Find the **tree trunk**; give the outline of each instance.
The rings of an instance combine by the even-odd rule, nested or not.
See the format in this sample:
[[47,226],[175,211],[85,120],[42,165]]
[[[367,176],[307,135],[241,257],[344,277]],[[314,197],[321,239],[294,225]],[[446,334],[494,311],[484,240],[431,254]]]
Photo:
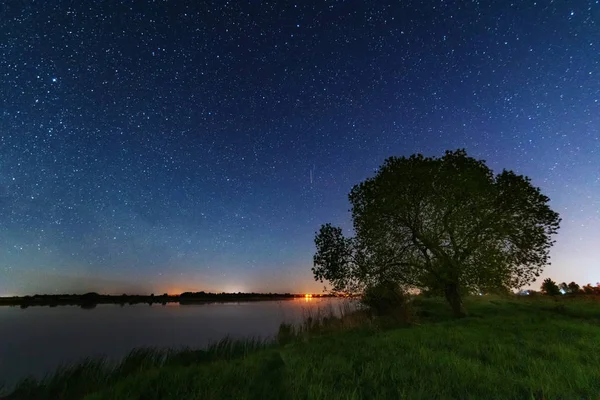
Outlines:
[[445,296],[452,309],[453,315],[457,318],[461,318],[466,316],[466,314],[462,301],[461,295],[459,289],[459,285],[452,283],[445,285],[444,290]]

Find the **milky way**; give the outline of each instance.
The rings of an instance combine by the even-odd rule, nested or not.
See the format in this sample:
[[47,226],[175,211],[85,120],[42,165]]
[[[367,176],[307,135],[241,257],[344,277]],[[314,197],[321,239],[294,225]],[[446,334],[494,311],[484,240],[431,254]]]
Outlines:
[[396,3],[339,1],[316,2],[66,1],[43,1],[9,1],[1,6],[0,31],[0,295],[86,290],[142,292],[196,290],[286,291],[321,290],[310,275],[314,233],[324,221],[350,228],[347,193],[391,155],[441,155],[445,149],[466,148],[470,155],[487,160],[496,171],[507,168],[530,176],[552,200],[552,206],[564,219],[545,277],[582,283],[599,281],[598,242],[600,235],[600,5],[598,1],[478,2],[429,1]]

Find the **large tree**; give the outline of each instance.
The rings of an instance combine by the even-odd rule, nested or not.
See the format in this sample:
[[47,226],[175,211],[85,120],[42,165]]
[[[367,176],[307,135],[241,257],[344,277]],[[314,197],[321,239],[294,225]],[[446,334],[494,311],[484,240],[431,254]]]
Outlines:
[[394,280],[406,288],[417,288],[443,294],[458,317],[465,314],[461,298],[467,293],[494,289],[518,288],[535,280],[549,260],[549,250],[553,243],[552,236],[558,231],[560,218],[548,205],[549,200],[527,177],[505,170],[495,176],[484,161],[469,157],[464,150],[448,151],[441,158],[417,156],[388,158],[374,176],[355,186],[349,194],[355,236],[349,238],[344,236],[341,229],[328,224],[323,225],[316,235],[315,242],[317,249],[312,270],[317,281],[329,281],[334,290],[359,291],[377,282]]

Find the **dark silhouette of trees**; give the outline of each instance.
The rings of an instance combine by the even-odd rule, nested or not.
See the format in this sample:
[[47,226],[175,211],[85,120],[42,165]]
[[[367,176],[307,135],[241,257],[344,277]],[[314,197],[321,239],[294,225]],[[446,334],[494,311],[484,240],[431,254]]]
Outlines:
[[560,289],[558,285],[552,279],[548,278],[543,281],[543,282],[541,286],[541,290],[544,294],[553,296],[560,295]]
[[496,175],[481,161],[467,156],[465,150],[447,151],[442,158],[428,158],[421,155],[388,158],[374,176],[355,186],[349,194],[355,237],[344,237],[341,229],[328,224],[322,225],[315,238],[316,252],[312,270],[317,281],[328,281],[336,291],[361,291],[378,282],[393,281],[405,288],[416,288],[443,293],[456,316],[465,315],[462,298],[465,293],[492,288],[517,288],[535,280],[549,260],[549,250],[553,243],[551,237],[558,231],[560,218],[548,205],[549,199],[524,176],[505,170]]
[[[573,281],[568,284],[564,282],[557,285],[556,282],[549,278],[546,278],[543,282],[541,286],[541,290],[543,294],[555,296],[561,294],[569,296],[577,296],[581,295],[590,296],[600,296],[600,282],[595,287],[589,283],[580,288],[580,285]],[[529,294],[530,294],[534,291],[528,290]]]
[[568,292],[571,294],[578,294],[581,292],[581,288],[580,287],[577,283],[573,282],[572,282],[568,284]]
[[[569,296],[577,296],[581,295],[590,296],[600,296],[600,283],[597,283],[595,287],[589,283],[581,287],[580,285],[573,281],[567,284],[564,282],[558,284],[550,278],[546,278],[541,285],[541,291],[543,294],[555,296],[561,294]],[[530,294],[534,291],[528,290],[529,294]]]
[[592,285],[588,283],[582,287],[584,294],[589,295],[593,295],[595,291],[594,289],[595,289]]
[[362,303],[366,305],[377,314],[384,315],[388,315],[406,306],[406,294],[398,284],[398,283],[391,281],[384,281],[375,285],[367,287],[362,298]]
[[93,308],[97,305],[102,304],[118,304],[122,306],[126,304],[137,304],[146,303],[150,305],[157,303],[163,304],[176,302],[181,304],[196,303],[224,302],[235,301],[280,300],[304,297],[304,294],[248,293],[225,293],[187,292],[180,295],[169,295],[165,293],[161,296],[152,295],[104,295],[96,293],[87,293],[82,295],[74,294],[40,295],[17,297],[0,297],[0,306],[4,305],[9,306],[11,305],[26,308],[32,306],[41,306],[78,305],[84,308]]

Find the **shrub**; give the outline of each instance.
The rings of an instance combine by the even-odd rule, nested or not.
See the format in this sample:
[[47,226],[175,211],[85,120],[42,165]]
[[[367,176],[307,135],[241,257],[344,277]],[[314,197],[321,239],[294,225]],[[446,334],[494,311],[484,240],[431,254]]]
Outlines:
[[361,300],[363,304],[370,308],[375,315],[404,315],[407,310],[408,296],[397,283],[389,281],[384,281],[367,288],[364,292]]

